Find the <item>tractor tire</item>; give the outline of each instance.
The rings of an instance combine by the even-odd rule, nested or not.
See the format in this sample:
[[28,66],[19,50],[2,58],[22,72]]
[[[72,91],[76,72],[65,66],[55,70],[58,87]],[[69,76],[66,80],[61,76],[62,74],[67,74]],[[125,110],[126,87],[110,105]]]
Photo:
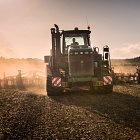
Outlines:
[[105,93],[109,94],[113,93],[113,86],[111,85],[109,86],[105,86],[104,89]]
[[61,93],[61,89],[58,87],[53,87],[52,84],[52,78],[53,77],[49,76],[47,78],[46,89],[48,97],[49,96],[55,96],[60,94]]
[[95,93],[95,88],[92,86],[90,86],[90,93],[93,94]]
[[46,87],[47,95],[50,96],[52,94],[53,90],[52,83],[51,76],[48,76],[47,78]]

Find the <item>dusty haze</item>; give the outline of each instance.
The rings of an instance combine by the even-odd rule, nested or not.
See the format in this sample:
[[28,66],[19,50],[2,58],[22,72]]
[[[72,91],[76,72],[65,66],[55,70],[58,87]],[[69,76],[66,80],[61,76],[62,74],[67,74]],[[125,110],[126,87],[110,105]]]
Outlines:
[[41,75],[45,75],[45,63],[44,65],[43,60],[37,59],[12,59],[14,58],[10,59],[5,59],[1,58],[0,61],[0,78],[3,78],[5,72],[6,77],[7,76],[11,76],[16,75],[18,74],[18,70],[21,70],[23,74],[24,73],[30,72],[34,71],[37,71],[41,73],[43,74]]
[[[0,78],[3,78],[5,72],[6,77],[7,76],[13,76],[18,74],[18,70],[21,70],[23,74],[35,71],[38,72],[40,72],[42,76],[45,76],[45,70],[46,72],[45,66],[46,64],[42,61],[44,60],[38,59],[34,59],[30,58],[26,59],[16,59],[12,58],[10,59],[6,59],[2,57],[0,59]],[[117,60],[112,60],[112,67],[114,68],[114,72],[117,73],[135,73],[136,71],[136,65],[140,65],[140,63],[138,60],[136,64],[134,63],[129,62],[131,61],[125,60],[119,60],[115,59]]]

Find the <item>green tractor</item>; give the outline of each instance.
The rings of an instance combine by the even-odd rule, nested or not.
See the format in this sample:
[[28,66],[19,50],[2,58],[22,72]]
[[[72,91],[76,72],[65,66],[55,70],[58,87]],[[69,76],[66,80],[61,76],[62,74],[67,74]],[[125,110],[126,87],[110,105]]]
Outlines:
[[64,92],[69,91],[73,91],[77,86],[80,90],[81,87],[86,87],[89,91],[93,93],[96,92],[100,92],[111,93],[113,89],[113,81],[112,74],[110,57],[109,48],[108,46],[103,47],[103,54],[99,54],[99,48],[97,47],[93,47],[92,49],[90,42],[90,28],[89,26],[87,30],[78,30],[80,29],[76,28],[73,30],[65,30],[67,31],[62,30],[60,31],[58,26],[55,24],[55,28],[51,28],[52,42],[51,56],[45,56],[46,70],[47,75],[46,78],[46,88],[48,96],[57,95]]

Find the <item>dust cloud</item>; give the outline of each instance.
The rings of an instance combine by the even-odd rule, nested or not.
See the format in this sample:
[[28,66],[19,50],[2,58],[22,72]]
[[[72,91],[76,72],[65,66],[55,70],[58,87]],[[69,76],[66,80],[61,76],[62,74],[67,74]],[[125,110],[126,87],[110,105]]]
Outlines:
[[24,74],[29,73],[34,71],[42,73],[41,75],[44,76],[45,74],[45,63],[44,65],[43,60],[37,59],[27,58],[29,59],[16,59],[12,58],[10,59],[6,59],[2,57],[0,59],[0,78],[3,78],[4,74],[7,76],[13,76],[18,74],[18,70],[21,70],[21,73]]
[[114,72],[117,73],[136,73],[136,66],[114,66]]
[[129,60],[125,59],[114,59],[110,61],[112,61],[112,67],[114,68],[114,72],[117,73],[136,73],[136,66],[140,64],[136,64],[138,63],[136,62],[132,59]]

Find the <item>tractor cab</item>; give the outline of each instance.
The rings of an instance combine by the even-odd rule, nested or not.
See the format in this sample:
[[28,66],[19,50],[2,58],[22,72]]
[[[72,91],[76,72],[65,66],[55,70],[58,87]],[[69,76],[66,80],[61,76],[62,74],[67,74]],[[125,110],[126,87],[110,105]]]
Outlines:
[[89,48],[90,46],[90,40],[89,42],[90,38],[90,30],[78,30],[78,28],[76,28],[73,30],[64,31],[62,32],[63,38],[62,36],[63,40],[62,38],[63,41],[62,46],[62,53],[64,54],[68,54],[68,50],[70,49],[74,49],[78,48],[76,49]]

